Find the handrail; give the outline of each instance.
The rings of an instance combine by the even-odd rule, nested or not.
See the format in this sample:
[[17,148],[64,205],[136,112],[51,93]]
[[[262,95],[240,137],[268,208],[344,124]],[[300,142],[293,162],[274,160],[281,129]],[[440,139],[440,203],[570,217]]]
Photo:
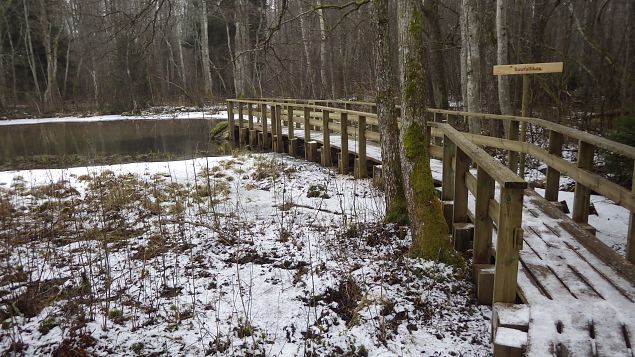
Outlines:
[[442,123],[430,123],[442,130],[444,136],[446,136],[477,164],[477,166],[482,168],[497,182],[503,187],[510,188],[527,188],[527,182],[512,171],[498,160],[494,158],[467,138],[460,132],[448,124]]
[[635,147],[612,141],[603,137],[591,134],[580,130],[555,123],[540,118],[505,115],[478,113],[438,109],[430,109],[427,111],[432,113],[465,116],[476,118],[523,122],[541,126],[546,129],[555,131],[572,138],[589,143],[601,148],[627,157],[631,159],[635,159]]

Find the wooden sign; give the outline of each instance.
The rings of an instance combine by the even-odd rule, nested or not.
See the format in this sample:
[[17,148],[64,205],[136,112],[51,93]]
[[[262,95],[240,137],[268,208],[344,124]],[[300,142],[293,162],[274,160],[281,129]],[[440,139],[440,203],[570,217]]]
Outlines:
[[493,75],[522,75],[526,74],[547,73],[558,73],[563,71],[563,62],[553,62],[551,63],[544,63],[522,64],[501,65],[497,65],[493,67]]

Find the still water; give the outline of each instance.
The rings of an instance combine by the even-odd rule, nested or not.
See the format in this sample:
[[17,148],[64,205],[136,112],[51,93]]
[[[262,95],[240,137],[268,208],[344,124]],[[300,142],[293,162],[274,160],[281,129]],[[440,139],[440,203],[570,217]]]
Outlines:
[[220,142],[210,140],[209,131],[219,120],[207,119],[124,119],[120,120],[89,122],[52,122],[33,124],[17,124],[0,126],[0,170],[31,168],[60,167],[87,164],[100,164],[189,158],[203,156],[218,156],[226,153],[226,147]]

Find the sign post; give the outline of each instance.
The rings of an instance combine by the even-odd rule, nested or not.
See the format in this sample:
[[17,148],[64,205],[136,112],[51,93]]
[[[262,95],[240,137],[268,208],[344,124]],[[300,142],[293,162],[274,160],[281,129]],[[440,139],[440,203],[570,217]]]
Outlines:
[[[495,65],[493,68],[493,75],[497,76],[504,75],[523,75],[521,114],[522,118],[528,116],[528,112],[530,85],[529,74],[554,73],[559,73],[563,71],[563,62],[553,62],[551,63],[513,64],[509,65]],[[508,154],[508,161],[510,169],[515,172],[519,172],[522,178],[524,177],[525,167],[525,153],[520,153],[520,164],[518,161],[518,153],[510,151]],[[517,133],[507,133],[509,139],[518,139],[522,142],[526,142],[526,132],[527,130],[525,122],[520,122],[520,138],[517,137]],[[510,125],[510,130],[518,127],[514,125]],[[518,167],[520,165],[520,171]]]

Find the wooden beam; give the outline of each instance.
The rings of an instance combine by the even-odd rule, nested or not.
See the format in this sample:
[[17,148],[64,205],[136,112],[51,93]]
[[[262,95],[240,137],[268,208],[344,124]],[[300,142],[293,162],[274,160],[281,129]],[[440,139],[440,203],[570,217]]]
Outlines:
[[[546,177],[545,197],[548,201],[552,201],[554,202],[558,201],[560,172],[554,168],[550,166],[548,166]],[[549,154],[554,156],[561,157],[562,153],[562,149],[564,142],[564,136],[560,133],[556,131],[551,130],[549,136],[549,145],[548,150]]]
[[269,147],[268,142],[268,134],[267,113],[267,104],[262,103],[264,104],[261,104],[261,110],[262,138],[261,149],[265,150]]
[[323,142],[322,143],[322,155],[321,160],[322,166],[327,167],[331,167],[332,165],[331,153],[330,138],[329,123],[330,119],[328,110],[323,110],[322,125]]
[[514,303],[516,299],[518,267],[519,257],[518,252],[522,246],[522,231],[521,227],[522,221],[523,199],[523,193],[524,189],[516,188],[509,188],[501,187],[499,203],[499,211],[497,231],[496,257],[495,264],[494,291],[493,302]]
[[443,141],[442,178],[442,201],[453,201],[454,197],[454,185],[455,175],[454,168],[452,163],[456,151],[456,147],[449,137],[444,136]]
[[[578,181],[576,181],[573,206],[572,217],[573,220],[580,223],[588,223],[588,219],[590,200],[590,189]],[[579,141],[578,160],[577,165],[579,169],[590,170],[593,168],[593,161],[595,150],[594,146],[585,142]]]
[[468,173],[470,166],[470,158],[461,148],[457,146],[456,149],[454,169],[455,174],[454,187],[454,200],[453,223],[467,223],[468,221],[467,211],[468,201],[468,189],[466,183],[466,173]]
[[281,154],[284,150],[283,145],[283,140],[282,117],[282,105],[277,105],[275,106],[276,116],[276,139],[275,144],[276,142],[276,147],[275,151]]
[[230,142],[233,144],[237,143],[236,142],[234,132],[235,134],[235,122],[234,113],[233,109],[234,109],[233,101],[229,100],[227,102],[228,123]]
[[365,178],[368,176],[367,171],[366,141],[366,116],[360,116],[358,123],[357,142],[358,146],[357,151],[358,152],[356,161],[355,162],[355,178]]
[[348,143],[348,114],[342,112],[340,126],[341,124],[341,147],[339,165],[339,169],[340,173],[344,174],[348,173],[349,165],[348,160],[349,156]]
[[244,121],[243,111],[244,107],[244,103],[240,102],[239,104],[238,102],[238,123],[239,141],[239,145],[242,147],[246,141],[245,134],[244,129],[243,131]]
[[473,264],[483,264],[490,263],[490,250],[492,243],[492,236],[493,222],[489,212],[490,200],[494,200],[495,187],[495,183],[492,177],[482,168],[477,168],[476,202],[474,216],[474,225]]

